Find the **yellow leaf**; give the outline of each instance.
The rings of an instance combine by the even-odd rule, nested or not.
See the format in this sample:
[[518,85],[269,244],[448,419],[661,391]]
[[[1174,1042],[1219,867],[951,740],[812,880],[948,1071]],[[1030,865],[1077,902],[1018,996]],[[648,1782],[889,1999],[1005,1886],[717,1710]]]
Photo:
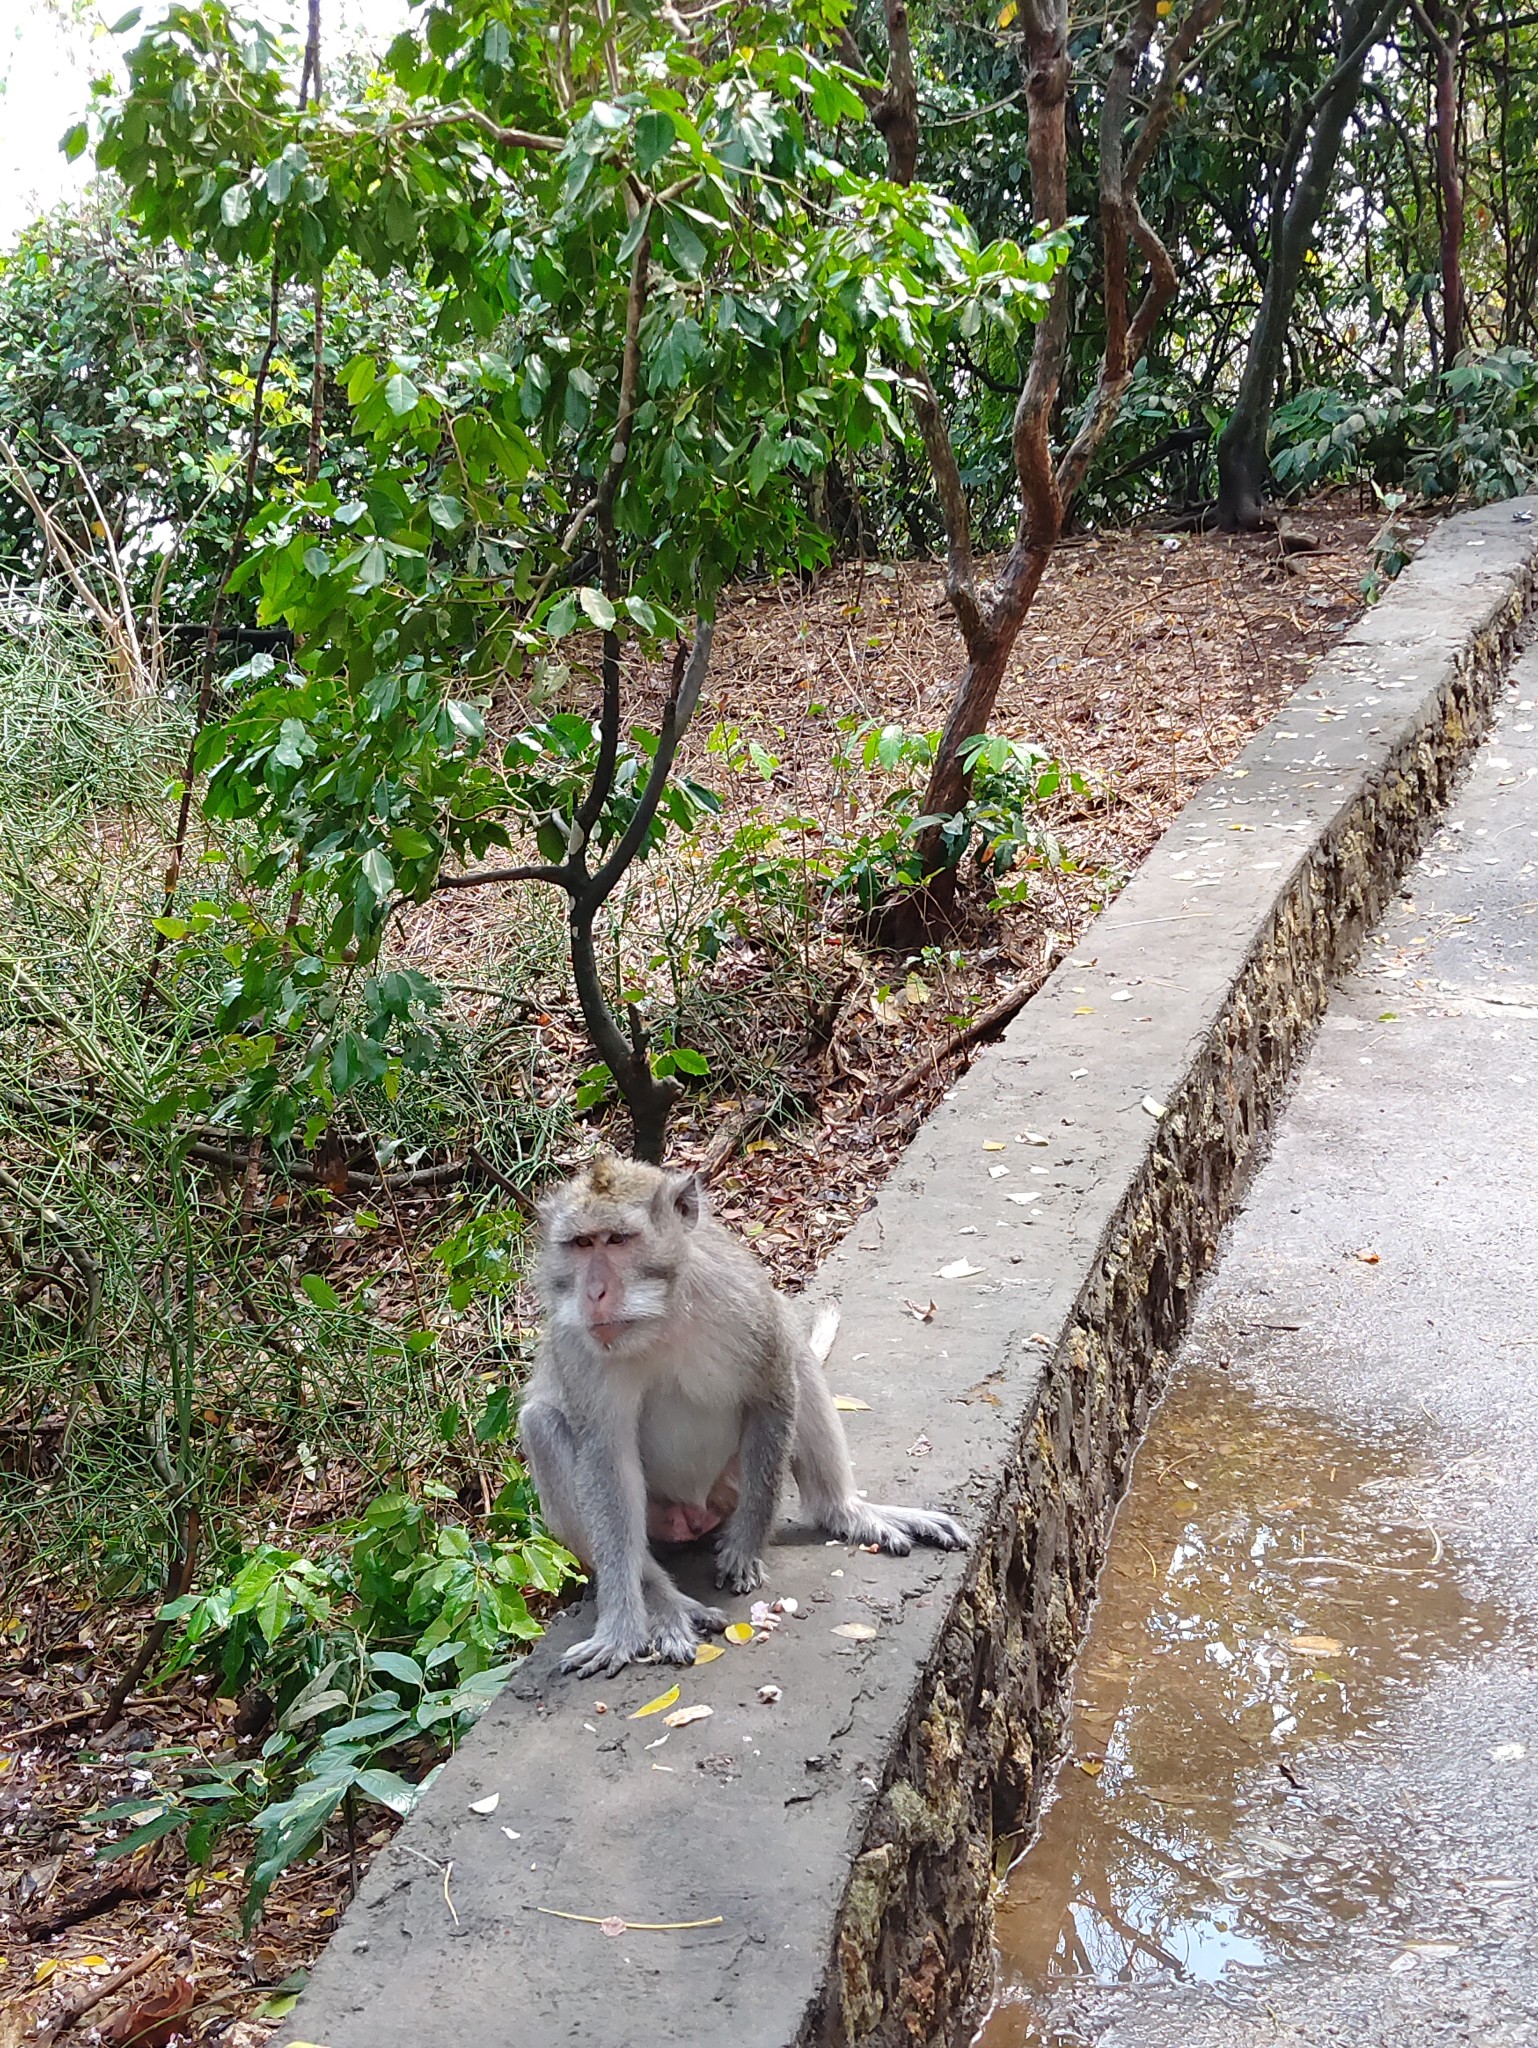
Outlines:
[[984,1141],[981,1148],[986,1152],[1002,1152],[1007,1149],[1005,1144],[1001,1141]]
[[1076,1015],[1088,1015],[1094,1013],[1092,1006],[1085,1005],[1083,1006],[1077,1006],[1073,1013]]
[[646,1718],[672,1707],[680,1698],[680,1687],[675,1685],[666,1692],[648,1702],[628,1717],[632,1719]]
[[725,1631],[726,1640],[735,1644],[746,1644],[753,1640],[754,1631],[749,1623],[737,1622],[729,1625]]
[[871,1405],[855,1397],[844,1396],[835,1396],[834,1405],[837,1410],[844,1412],[867,1412]]
[[77,1966],[84,1968],[106,1968],[110,1967],[109,1961],[106,1957],[95,1954],[89,1954],[77,1959]]
[[1089,1757],[1082,1759],[1076,1760],[1076,1766],[1082,1773],[1096,1779],[1104,1771],[1104,1759]]
[[859,1622],[851,1622],[833,1627],[832,1633],[843,1638],[860,1641],[872,1640],[877,1634],[876,1628],[868,1624]]
[[1292,1648],[1319,1656],[1335,1656],[1342,1653],[1345,1645],[1339,1640],[1323,1635],[1304,1634],[1291,1637]]
[[35,1981],[40,1984],[48,1981],[58,1968],[58,1959],[54,1958],[41,1962],[37,1965],[34,1973]]
[[1157,0],[1157,15],[1161,18],[1167,17],[1172,11],[1173,0]]
[[1001,10],[998,17],[998,28],[1003,29],[1009,28],[1016,18],[1018,13],[1017,0],[1006,0],[1006,3]]
[[692,1660],[695,1665],[707,1664],[723,1656],[725,1652],[720,1645],[703,1643],[697,1646]]

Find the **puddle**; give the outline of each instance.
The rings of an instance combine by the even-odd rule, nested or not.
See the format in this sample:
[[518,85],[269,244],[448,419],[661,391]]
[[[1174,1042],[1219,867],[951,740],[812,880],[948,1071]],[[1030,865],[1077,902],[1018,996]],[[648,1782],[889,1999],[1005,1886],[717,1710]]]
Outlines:
[[1505,1610],[1467,1598],[1457,1557],[1414,1506],[1421,1457],[1402,1434],[1350,1434],[1337,1420],[1262,1403],[1241,1377],[1199,1365],[1172,1386],[1136,1462],[1132,1487],[1119,1512],[1076,1683],[1069,1755],[1037,1841],[1014,1868],[998,1915],[999,1993],[976,2048],[1041,2048],[1078,2038],[1051,2025],[1051,1997],[1070,1980],[1125,1984],[1150,1975],[1195,1984],[1337,1946],[1350,1927],[1408,1925],[1415,1885],[1397,1857],[1394,1831],[1371,1826],[1346,1800],[1313,1805],[1305,1795],[1316,1764],[1367,1766],[1391,1741],[1380,1725],[1443,1668],[1485,1656],[1507,1633]]

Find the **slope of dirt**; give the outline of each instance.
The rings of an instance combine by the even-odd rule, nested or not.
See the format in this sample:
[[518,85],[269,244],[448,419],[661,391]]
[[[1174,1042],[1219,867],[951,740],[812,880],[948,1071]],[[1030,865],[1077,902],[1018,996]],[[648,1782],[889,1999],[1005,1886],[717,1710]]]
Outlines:
[[[675,1154],[712,1170],[718,1212],[749,1236],[782,1281],[800,1282],[859,1214],[966,1051],[954,1042],[1003,999],[1035,985],[1130,874],[1195,787],[1229,760],[1307,676],[1310,664],[1357,613],[1379,519],[1344,499],[1287,515],[1292,553],[1273,536],[1179,538],[1152,533],[1085,535],[1060,549],[1015,655],[995,727],[1044,747],[1087,781],[1088,794],[1055,797],[1046,815],[1072,866],[1040,873],[1026,905],[971,920],[956,938],[912,959],[872,953],[836,923],[805,932],[794,970],[749,937],[727,948],[690,1000],[712,1063],[711,1091],[686,1096],[674,1124]],[[105,1749],[83,1731],[148,1620],[147,1605],[93,1607],[43,1575],[11,1582],[0,1615],[0,1803],[0,2048],[36,2040],[213,2041],[244,2048],[267,2039],[275,1989],[318,1953],[348,1896],[351,1874],[388,1835],[376,1811],[275,1887],[266,1917],[250,1939],[241,1930],[239,1855],[198,1872],[165,1847],[98,1868],[86,1814],[143,1788],[140,1753],[179,1742],[218,1755],[234,1750],[233,1707],[189,1679],[133,1707]],[[842,566],[807,592],[791,582],[740,590],[725,611],[689,768],[722,786],[702,739],[713,721],[738,727],[777,759],[771,778],[727,777],[723,835],[761,805],[818,816],[853,798],[832,764],[839,717],[937,727],[958,673],[959,646],[934,565]],[[404,949],[456,984],[466,1026],[507,999],[492,983],[530,932],[529,892],[496,888],[441,896],[411,921]],[[569,1005],[555,986],[529,989],[539,1095],[561,1100],[590,1058]],[[411,1246],[436,1241],[447,1196],[428,1186],[392,1204],[370,1252],[411,1274]],[[280,1503],[275,1518],[301,1530],[339,1513],[350,1482],[325,1476]],[[636,897],[637,928],[651,944],[662,898],[651,882]]]

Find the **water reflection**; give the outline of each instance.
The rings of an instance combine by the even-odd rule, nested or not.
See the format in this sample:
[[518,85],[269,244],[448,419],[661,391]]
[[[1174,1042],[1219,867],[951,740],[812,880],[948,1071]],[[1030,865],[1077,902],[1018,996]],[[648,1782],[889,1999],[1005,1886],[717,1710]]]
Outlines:
[[1095,1616],[1079,1667],[1069,1760],[1036,1844],[1014,1869],[999,1915],[1000,1995],[978,2048],[1018,2048],[1052,2038],[1037,2026],[1044,1996],[1066,1976],[1122,1983],[1156,1971],[1199,1982],[1327,1945],[1347,1921],[1393,1912],[1402,1879],[1393,1844],[1359,1833],[1346,1813],[1299,1813],[1299,1789],[1320,1752],[1371,1759],[1375,1726],[1440,1666],[1496,1645],[1507,1627],[1503,1611],[1465,1596],[1456,1558],[1413,1505],[1418,1454],[1401,1436],[1347,1433],[1338,1420],[1261,1403],[1243,1380],[1209,1366],[1192,1368],[1172,1389],[1139,1456],[1131,1492],[1119,1512]]

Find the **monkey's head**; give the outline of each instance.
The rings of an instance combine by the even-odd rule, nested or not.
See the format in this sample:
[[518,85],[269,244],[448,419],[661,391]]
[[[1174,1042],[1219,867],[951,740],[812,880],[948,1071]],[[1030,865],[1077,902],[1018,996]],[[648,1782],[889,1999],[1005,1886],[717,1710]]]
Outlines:
[[641,1353],[672,1312],[678,1279],[688,1255],[690,1237],[703,1211],[703,1192],[695,1174],[669,1174],[651,1165],[603,1155],[541,1203],[540,1288],[551,1322],[613,1354]]

